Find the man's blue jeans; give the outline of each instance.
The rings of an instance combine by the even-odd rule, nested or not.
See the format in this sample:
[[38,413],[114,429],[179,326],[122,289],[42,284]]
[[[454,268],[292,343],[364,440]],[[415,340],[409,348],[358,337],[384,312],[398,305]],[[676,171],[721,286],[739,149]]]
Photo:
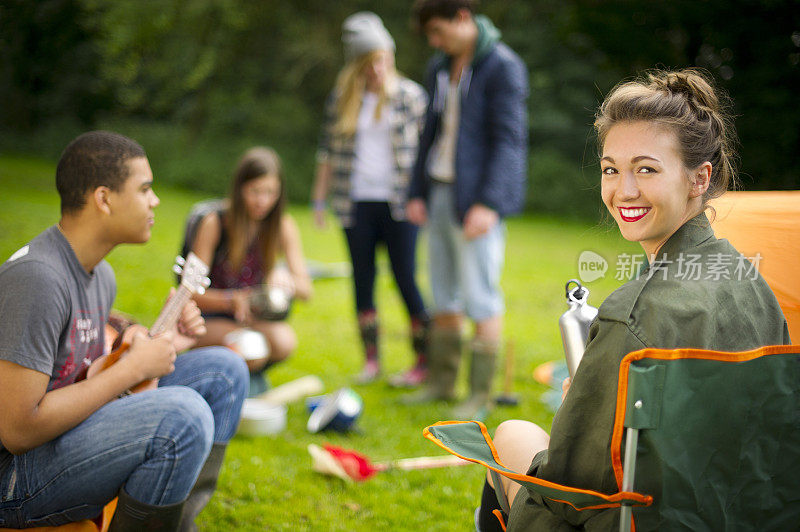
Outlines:
[[186,352],[177,358],[174,372],[160,380],[158,389],[115,400],[103,406],[78,426],[55,439],[19,456],[13,456],[5,451],[0,452],[0,526],[9,527],[33,526],[52,526],[97,516],[105,505],[118,494],[121,487],[134,499],[150,505],[168,505],[182,501],[187,497],[214,442],[227,442],[235,433],[247,388],[248,372],[242,358],[225,348],[209,347]]

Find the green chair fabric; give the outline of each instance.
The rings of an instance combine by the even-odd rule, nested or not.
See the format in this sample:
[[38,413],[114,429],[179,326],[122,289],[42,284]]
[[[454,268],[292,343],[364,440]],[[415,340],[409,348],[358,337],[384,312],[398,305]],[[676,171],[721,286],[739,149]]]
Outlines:
[[478,463],[517,482],[523,486],[555,501],[568,503],[579,510],[612,507],[619,507],[622,501],[633,505],[651,503],[650,497],[632,493],[608,495],[593,491],[570,487],[515,472],[500,462],[495,448],[484,424],[477,421],[446,421],[437,423],[424,429],[424,436],[449,452],[464,459]]
[[[644,350],[629,355],[621,364],[620,382],[628,369],[627,391],[621,385],[619,401],[625,400],[624,427],[640,429],[633,491],[653,495],[654,504],[646,508],[633,508],[633,520],[637,530],[800,530],[800,354],[800,346],[774,346],[741,353],[726,353],[698,350]],[[620,440],[620,431],[615,429],[612,447]]]
[[633,492],[606,494],[564,486],[511,471],[501,463],[484,425],[476,422],[442,422],[424,429],[425,437],[452,453],[483,465],[552,500],[565,502],[579,509],[632,506],[634,530],[800,530],[800,346],[771,346],[745,352],[733,353],[688,349],[646,349],[626,355],[620,366],[616,414],[610,452],[618,487],[623,483],[622,451],[626,427],[639,430]]

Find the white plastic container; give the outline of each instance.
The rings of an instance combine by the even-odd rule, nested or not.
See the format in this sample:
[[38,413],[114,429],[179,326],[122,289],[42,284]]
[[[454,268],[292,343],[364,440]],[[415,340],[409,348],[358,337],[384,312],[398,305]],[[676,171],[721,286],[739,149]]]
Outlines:
[[244,402],[242,410],[241,417],[237,433],[246,436],[259,436],[279,433],[285,430],[287,422],[287,407],[284,405],[278,405],[270,403],[266,401],[254,398],[246,398]]
[[223,341],[224,345],[240,355],[247,361],[267,359],[269,355],[269,347],[267,342],[262,334],[254,330],[247,328],[241,328],[230,332],[225,336]]

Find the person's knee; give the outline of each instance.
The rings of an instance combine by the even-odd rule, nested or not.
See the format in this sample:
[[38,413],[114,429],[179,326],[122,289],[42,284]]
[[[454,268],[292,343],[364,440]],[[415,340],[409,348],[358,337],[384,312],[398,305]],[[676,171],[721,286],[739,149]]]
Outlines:
[[502,315],[495,315],[475,322],[475,339],[485,344],[499,344],[502,336]]
[[249,364],[239,355],[227,347],[217,346],[212,346],[193,351],[192,356],[197,357],[197,365],[203,368],[203,372],[225,383],[231,393],[245,395],[247,390],[249,378]]
[[162,505],[175,503],[185,499],[210,452],[213,443],[215,423],[212,412],[208,404],[198,392],[186,386],[165,386],[153,391],[136,395],[148,395],[145,400],[137,404],[136,411],[141,430],[148,430],[146,438],[137,438],[141,445],[141,463],[130,475],[125,485],[126,492],[134,499],[149,504]]
[[186,427],[186,431],[191,433],[198,440],[208,441],[210,448],[210,443],[213,439],[214,422],[212,413],[210,407],[205,399],[196,391],[186,387],[175,387],[174,393],[175,397],[171,402],[171,415],[177,419]]
[[269,362],[278,362],[287,359],[296,350],[298,343],[297,337],[295,333],[291,328],[287,326],[279,331],[273,336],[271,344],[271,352],[269,358]]
[[228,379],[233,390],[237,388],[246,389],[249,376],[248,365],[240,356],[228,348],[219,347],[215,349],[215,359],[218,365],[218,373]]
[[262,358],[256,359],[251,359],[246,361],[246,367],[250,373],[256,373],[262,371],[266,366],[269,359],[266,357]]
[[[536,452],[547,447],[550,439],[543,430],[533,423],[521,420],[508,420],[501,423],[496,429],[493,440],[501,461],[513,470],[519,473],[525,473],[527,468]],[[491,475],[487,472],[486,479],[493,488],[494,482]]]
[[520,473],[525,473],[533,458],[538,452],[547,448],[549,444],[549,435],[540,427],[534,423],[521,420],[508,420],[501,423],[496,430],[493,440],[502,461],[510,467]]
[[500,423],[497,428],[493,439],[495,446],[499,449],[506,446],[508,444],[514,442],[525,434],[529,430],[530,422],[520,420],[512,419]]
[[434,327],[439,330],[456,331],[460,331],[462,327],[463,315],[459,313],[438,313],[433,317]]
[[540,427],[534,423],[522,420],[508,420],[501,423],[496,430],[494,440],[499,450],[501,446],[505,448],[516,448],[524,445],[526,448],[540,450],[547,447],[549,443],[549,435]]
[[179,448],[183,457],[191,462],[202,462],[210,450],[214,437],[214,420],[212,412],[206,400],[197,392],[190,388],[182,386],[168,386],[157,390],[158,411],[161,417],[160,422],[153,438],[164,442],[164,448],[172,447]]

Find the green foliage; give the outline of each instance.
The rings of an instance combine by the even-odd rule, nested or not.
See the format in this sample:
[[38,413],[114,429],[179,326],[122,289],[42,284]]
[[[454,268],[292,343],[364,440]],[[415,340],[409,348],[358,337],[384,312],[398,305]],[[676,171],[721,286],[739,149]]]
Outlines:
[[596,218],[605,209],[602,205],[600,195],[600,167],[594,163],[594,153],[588,154],[588,158],[593,160],[592,164],[583,165],[577,164],[575,160],[565,158],[563,154],[551,147],[533,152],[530,158],[531,180],[527,195],[527,204],[530,210],[535,212],[548,213],[567,218],[587,218],[587,215]]
[[95,75],[101,58],[89,25],[85,24],[84,7],[80,0],[44,0],[33,2],[22,0],[8,0],[0,3],[0,99],[3,103],[0,113],[0,127],[29,133],[36,130],[54,118],[68,117],[89,121],[110,103],[103,79]]
[[[603,51],[602,71],[619,73],[619,78],[632,77],[644,70],[656,67],[673,68],[696,66],[709,70],[719,87],[727,91],[733,100],[733,111],[740,140],[741,167],[745,187],[756,189],[791,189],[797,187],[796,169],[800,166],[800,108],[796,105],[797,89],[800,85],[800,11],[795,0],[720,0],[652,2],[573,0],[567,10],[572,11],[573,29],[586,38],[580,49],[588,53]],[[600,84],[604,92],[611,86]]]
[[[450,417],[450,405],[406,406],[399,404],[403,393],[380,383],[356,388],[365,406],[356,431],[345,435],[333,433],[309,434],[305,427],[308,415],[302,403],[289,405],[287,430],[277,435],[252,438],[236,436],[229,447],[216,495],[200,518],[200,529],[209,531],[306,530],[436,530],[447,531],[470,529],[474,507],[478,504],[484,474],[479,466],[434,470],[382,473],[365,483],[350,485],[312,472],[306,445],[330,443],[363,452],[374,461],[441,454],[440,450],[422,438],[422,427]],[[539,399],[547,388],[532,381],[531,372],[539,363],[564,357],[556,320],[566,308],[563,291],[566,280],[577,275],[578,255],[586,249],[601,254],[611,265],[605,278],[588,284],[591,304],[598,305],[619,284],[614,278],[614,255],[639,252],[636,245],[622,241],[616,229],[590,223],[527,215],[508,222],[508,252],[501,286],[506,294],[505,337],[506,349],[513,349],[516,362],[512,375],[513,389],[521,399],[519,407],[498,407],[486,422],[492,432],[503,419],[515,418],[531,420],[549,428],[552,416]],[[350,279],[316,280],[311,301],[296,304],[289,319],[299,338],[299,348],[292,358],[269,371],[273,386],[313,373],[323,379],[327,392],[349,385],[363,362],[352,301],[352,288]],[[155,189],[161,200],[151,241],[144,246],[120,246],[108,257],[117,274],[118,296],[114,307],[133,314],[146,324],[153,322],[173,280],[170,268],[180,241],[184,218],[192,204],[205,196],[180,190],[157,182]],[[54,163],[50,161],[0,155],[0,261],[58,219],[58,198],[54,188]],[[407,317],[391,277],[385,253],[380,254],[376,292],[382,330],[382,357],[385,374],[405,369],[411,362]],[[322,232],[313,229],[311,212],[305,208],[293,208],[308,258],[328,262],[347,261],[346,246],[340,229],[332,227]],[[424,294],[429,294],[424,266],[426,256],[424,238],[419,247],[420,278]],[[466,394],[465,367],[458,392]],[[504,381],[500,370],[495,383]]]
[[[226,0],[8,0],[0,4],[0,149],[55,156],[78,131],[103,127],[131,134],[148,150],[159,179],[187,188],[204,190],[216,196],[224,192],[236,159],[248,146],[270,144],[280,153],[288,170],[290,199],[305,203],[313,175],[315,147],[325,98],[342,64],[340,25],[345,16],[362,9],[377,11],[396,40],[398,69],[420,82],[430,52],[423,37],[411,30],[410,1],[341,0],[266,1]],[[537,212],[562,212],[567,200],[569,213],[591,219],[596,211],[596,197],[587,188],[581,167],[591,163],[595,147],[589,134],[596,106],[616,82],[649,67],[706,67],[733,98],[742,145],[742,167],[746,188],[793,188],[800,155],[800,109],[793,102],[800,82],[800,11],[793,0],[716,0],[660,2],[565,0],[560,3],[484,1],[481,6],[503,32],[503,39],[522,56],[530,71],[530,187],[528,209]],[[577,180],[571,186],[555,177],[554,171]]]

